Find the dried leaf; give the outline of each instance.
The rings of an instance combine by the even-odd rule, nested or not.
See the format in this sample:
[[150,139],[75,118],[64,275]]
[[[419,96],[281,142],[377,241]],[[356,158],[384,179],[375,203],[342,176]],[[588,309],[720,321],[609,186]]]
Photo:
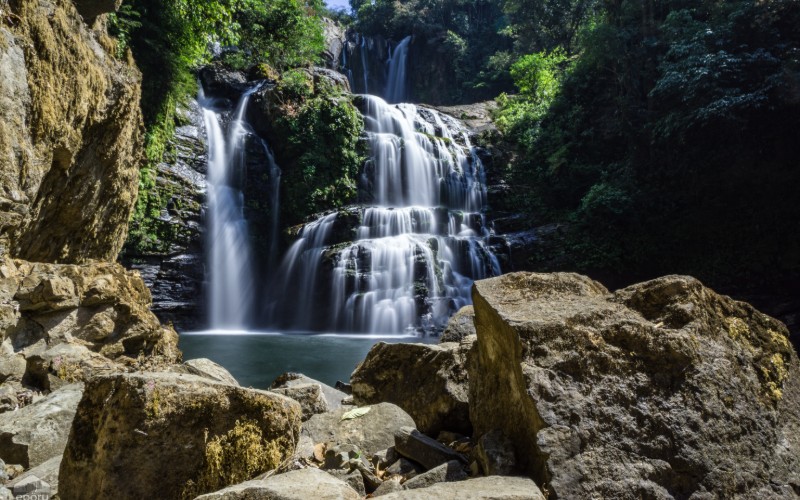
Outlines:
[[362,407],[360,408],[356,408],[347,412],[341,417],[340,421],[348,420],[357,418],[362,416],[366,414],[370,411],[371,407]]

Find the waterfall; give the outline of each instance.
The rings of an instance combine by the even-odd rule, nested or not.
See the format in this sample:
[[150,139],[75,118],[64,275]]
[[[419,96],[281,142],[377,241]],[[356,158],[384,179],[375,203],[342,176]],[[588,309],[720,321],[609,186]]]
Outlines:
[[[372,196],[367,205],[329,213],[306,225],[284,259],[275,289],[280,291],[269,306],[276,326],[284,328],[387,334],[415,332],[442,327],[455,310],[471,302],[470,291],[472,281],[501,273],[497,259],[483,244],[488,232],[482,212],[486,202],[486,190],[483,167],[461,123],[432,109],[406,104],[392,106],[380,98],[368,95],[360,97],[371,155],[362,178],[365,189]],[[399,45],[393,54],[400,56]]]
[[254,287],[247,222],[243,215],[244,196],[241,187],[245,168],[245,142],[250,132],[244,118],[250,95],[257,90],[258,86],[251,88],[241,96],[225,133],[222,126],[220,114],[214,108],[215,101],[206,97],[201,85],[198,98],[203,110],[208,143],[207,195],[208,206],[207,213],[207,288],[210,328],[218,330],[245,330],[249,325],[252,319]]
[[388,63],[388,76],[386,89],[384,93],[386,100],[391,103],[397,103],[406,100],[406,64],[408,53],[408,48],[411,40],[411,36],[406,36],[392,51]]

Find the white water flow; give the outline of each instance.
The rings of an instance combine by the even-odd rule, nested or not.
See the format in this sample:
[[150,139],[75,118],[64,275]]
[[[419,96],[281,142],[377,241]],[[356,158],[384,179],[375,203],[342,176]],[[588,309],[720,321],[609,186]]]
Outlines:
[[386,101],[390,103],[396,103],[403,102],[406,98],[406,65],[411,36],[409,35],[402,40],[391,52],[389,59],[387,63],[388,68],[387,85],[384,94]]
[[[371,154],[362,181],[372,196],[371,205],[331,213],[305,226],[285,257],[280,278],[281,297],[271,306],[278,324],[298,329],[394,334],[423,331],[443,326],[452,313],[471,302],[470,289],[472,281],[501,273],[497,260],[482,241],[488,234],[482,213],[486,200],[483,167],[470,142],[468,133],[460,122],[434,110],[409,104],[391,105],[376,96],[362,96],[362,106]],[[341,236],[351,225],[353,229],[350,240]]]
[[250,95],[258,89],[253,88],[243,94],[237,105],[231,122],[224,133],[219,114],[213,108],[214,101],[206,98],[201,87],[198,99],[203,109],[208,141],[208,165],[207,180],[208,198],[207,225],[207,260],[208,264],[207,285],[211,329],[220,330],[242,330],[248,327],[252,317],[254,285],[252,276],[247,223],[243,216],[243,194],[241,188],[241,179],[245,166],[245,152],[244,143],[249,133],[244,117]]

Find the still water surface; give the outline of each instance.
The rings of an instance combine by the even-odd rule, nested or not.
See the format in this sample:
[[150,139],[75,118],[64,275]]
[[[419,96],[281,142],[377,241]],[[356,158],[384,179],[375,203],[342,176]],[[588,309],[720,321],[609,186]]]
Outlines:
[[438,338],[409,336],[380,336],[329,334],[250,332],[227,331],[181,333],[179,346],[184,354],[184,359],[208,358],[225,367],[243,386],[264,389],[268,388],[274,379],[285,372],[299,372],[333,386],[337,380],[348,382],[352,371],[364,358],[372,346],[378,342],[416,342],[435,343]]

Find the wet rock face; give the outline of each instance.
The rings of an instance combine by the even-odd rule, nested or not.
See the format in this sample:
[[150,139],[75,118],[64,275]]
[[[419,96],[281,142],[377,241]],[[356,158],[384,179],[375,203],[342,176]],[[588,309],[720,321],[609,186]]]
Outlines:
[[708,497],[758,497],[793,496],[800,488],[800,369],[784,325],[747,305],[716,294],[691,277],[669,276],[610,293],[598,283],[576,274],[512,274],[475,283],[473,291],[478,337],[477,352],[470,367],[470,414],[477,438],[495,430],[514,444],[518,463],[549,491],[549,498],[576,498],[594,496],[615,498]]
[[155,173],[155,185],[147,196],[161,205],[159,217],[143,220],[133,218],[130,234],[119,260],[127,267],[139,271],[151,292],[153,300],[152,310],[162,322],[170,322],[181,331],[202,329],[203,323],[202,305],[204,273],[203,236],[203,207],[206,201],[206,171],[207,167],[206,134],[202,111],[198,103],[193,100],[178,112],[183,124],[177,127],[164,162],[158,164]]
[[0,235],[15,257],[44,262],[78,263],[92,259],[111,260],[117,255],[126,237],[128,219],[138,191],[138,172],[142,151],[142,123],[139,105],[141,75],[132,61],[115,60],[112,42],[99,22],[96,31],[90,30],[72,2],[21,0],[7,5],[16,22],[0,29],[0,115]]
[[60,470],[59,492],[62,499],[119,498],[159,498],[170,499],[189,498],[249,479],[276,466],[293,453],[300,433],[300,405],[294,401],[272,393],[218,383],[198,376],[169,373],[135,373],[96,377],[87,383],[84,396],[79,405]]

